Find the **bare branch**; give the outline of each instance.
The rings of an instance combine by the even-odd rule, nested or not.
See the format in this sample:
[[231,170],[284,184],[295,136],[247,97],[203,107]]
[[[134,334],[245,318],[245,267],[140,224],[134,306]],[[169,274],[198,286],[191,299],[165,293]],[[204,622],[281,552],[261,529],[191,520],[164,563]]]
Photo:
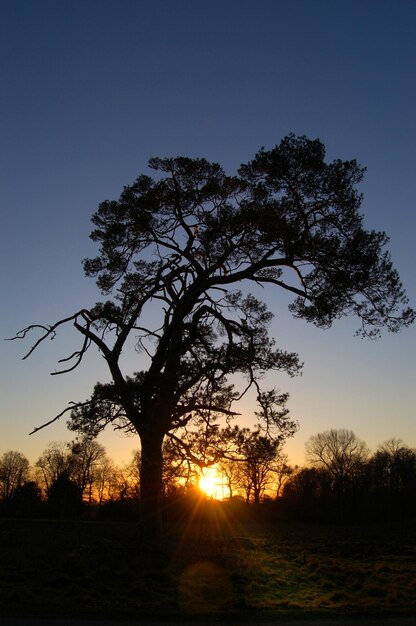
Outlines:
[[92,402],[91,400],[84,402],[69,402],[70,406],[69,406],[62,411],[56,416],[47,422],[38,427],[34,427],[34,429],[28,434],[31,435],[37,432],[59,420],[63,415],[72,410],[76,408],[90,405]]
[[58,362],[60,363],[67,362],[75,358],[76,358],[74,365],[68,368],[59,371],[51,372],[51,375],[58,375],[70,372],[76,369],[80,363],[85,353],[88,349],[90,344],[91,344],[91,340],[85,335],[84,342],[82,348],[78,351],[76,351],[69,356],[65,358],[60,359]]
[[55,338],[56,334],[56,329],[60,326],[72,320],[75,320],[80,313],[78,312],[74,314],[57,322],[51,326],[47,326],[36,324],[31,325],[22,330],[17,333],[15,337],[9,338],[10,341],[17,339],[24,339],[29,332],[35,329],[41,329],[45,331],[45,334],[39,338],[26,354],[22,358],[23,361],[30,356],[43,341],[50,337],[51,340]]

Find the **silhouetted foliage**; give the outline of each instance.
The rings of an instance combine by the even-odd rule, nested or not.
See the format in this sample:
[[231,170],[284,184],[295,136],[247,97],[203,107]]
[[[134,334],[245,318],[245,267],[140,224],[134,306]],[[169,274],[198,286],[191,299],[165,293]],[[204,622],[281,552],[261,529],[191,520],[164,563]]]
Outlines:
[[277,440],[272,440],[262,435],[259,430],[250,431],[247,428],[243,434],[244,439],[241,444],[240,451],[243,461],[239,461],[240,467],[239,478],[240,476],[240,486],[244,490],[247,503],[251,501],[258,505],[264,494],[273,481],[274,468],[280,451],[280,442]]
[[[287,516],[304,520],[345,522],[350,521],[362,522],[388,520],[402,520],[416,516],[416,451],[406,447],[398,440],[392,439],[382,444],[373,456],[369,457],[365,443],[361,441],[350,431],[337,431],[333,430],[311,438],[307,444],[310,458],[320,450],[325,463],[321,459],[316,463],[317,467],[302,468],[291,476],[284,487],[281,509]],[[338,451],[338,457],[334,460],[326,448],[317,445],[330,442],[338,445],[330,449]],[[331,459],[336,465],[335,469],[331,464]],[[347,448],[349,453],[343,456]],[[344,445],[340,447],[340,439]]]
[[10,504],[9,514],[15,517],[30,518],[40,517],[43,513],[43,505],[41,488],[39,486],[35,481],[29,481],[16,488],[11,499]]
[[96,441],[85,436],[71,443],[69,447],[71,460],[70,467],[70,477],[80,488],[83,499],[91,506],[95,496],[96,484],[99,480],[101,466],[106,463],[106,457],[105,448]]
[[367,483],[368,487],[368,496],[373,516],[383,519],[393,519],[411,517],[416,516],[416,451],[406,447],[400,440],[392,439],[380,446],[369,462]]
[[[223,494],[226,499],[219,508],[197,488],[200,467],[193,467],[188,459],[178,457],[175,446],[170,451],[164,447],[164,491],[161,508],[163,519],[169,523],[192,523],[197,519],[202,523],[224,513],[240,518],[269,522],[282,517],[297,520],[317,522],[365,522],[410,519],[416,517],[416,451],[397,439],[391,439],[383,443],[374,454],[349,466],[348,481],[336,479],[337,475],[321,462],[312,467],[292,468],[288,465],[286,456],[276,444],[255,431],[235,427],[221,434],[224,439],[228,438],[227,457],[216,464],[224,485]],[[139,482],[141,455],[136,451],[130,464],[118,469],[106,456],[98,468],[99,474],[94,485],[96,499],[82,509],[82,486],[65,471],[59,471],[46,493],[48,500],[44,502],[40,485],[34,481],[27,481],[16,487],[9,498],[0,500],[0,514],[5,517],[31,518],[35,517],[76,518],[81,514],[94,520],[135,521],[142,519]],[[54,443],[47,448],[42,456],[50,458],[51,450],[72,454],[73,444]],[[340,439],[359,446],[355,450],[367,451],[365,444],[349,431],[340,431],[348,436]],[[26,458],[15,451],[13,458]],[[338,435],[332,441],[338,441],[341,432],[333,430]],[[255,513],[252,506],[253,502],[257,504]]]
[[[82,340],[80,347],[62,360],[62,374],[78,367],[91,344],[98,348],[108,365],[113,382],[107,384],[97,383],[90,399],[67,408],[55,420],[71,409],[70,428],[93,437],[108,425],[139,434],[141,442],[141,503],[151,530],[157,530],[157,514],[162,486],[162,445],[166,435],[187,446],[181,435],[193,429],[209,428],[221,417],[228,420],[237,414],[233,406],[253,386],[259,403],[258,417],[266,435],[290,436],[296,428],[285,407],[287,395],[260,387],[264,371],[283,371],[293,375],[301,369],[297,355],[277,349],[267,330],[272,316],[265,304],[248,292],[250,286],[266,285],[294,298],[289,308],[294,315],[325,329],[342,315],[355,314],[360,320],[362,334],[375,336],[382,326],[393,332],[415,320],[401,284],[384,247],[388,240],[384,233],[364,230],[359,209],[362,198],[355,188],[365,172],[354,160],[325,162],[325,148],[320,141],[290,135],[271,151],[261,150],[250,163],[241,166],[237,176],[227,176],[219,165],[202,159],[179,158],[151,159],[148,165],[157,173],[154,178],[142,175],[123,191],[118,201],[103,201],[92,218],[95,228],[90,237],[101,246],[98,257],[84,261],[85,275],[95,277],[103,295],[113,297],[88,309],[83,308],[49,326],[32,325],[18,333],[17,338],[25,337],[30,330],[38,328],[44,332],[26,356],[47,338],[53,337],[63,324],[72,323]],[[128,375],[123,373],[119,356],[134,337],[144,370]],[[243,374],[248,382],[239,392],[229,381],[229,375]]]
[[97,508],[95,518],[100,521],[110,521],[136,522],[140,520],[140,505],[137,499],[125,498],[120,498],[122,499],[110,500],[103,503]]
[[291,476],[283,488],[283,496],[284,510],[287,515],[294,518],[309,521],[321,521],[327,518],[328,512],[331,508],[329,504],[331,491],[331,478],[328,470],[315,468],[302,468]]
[[48,489],[47,494],[48,513],[51,517],[63,519],[79,518],[83,510],[82,491],[75,481],[71,480],[67,474],[62,473],[53,481]]

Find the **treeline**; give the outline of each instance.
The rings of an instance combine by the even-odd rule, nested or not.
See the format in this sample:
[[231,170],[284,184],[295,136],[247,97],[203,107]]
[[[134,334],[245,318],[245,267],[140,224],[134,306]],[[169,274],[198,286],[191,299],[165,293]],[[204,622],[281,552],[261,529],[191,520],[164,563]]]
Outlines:
[[23,453],[15,451],[5,452],[0,458],[0,514],[4,516],[69,518],[84,515],[89,516],[93,508],[104,506],[107,502],[133,501],[139,498],[139,481],[140,455],[135,453],[130,463],[119,468],[107,455],[104,447],[94,440],[84,438],[69,443],[63,442],[53,442],[43,452],[32,467]]
[[[271,441],[256,431],[244,431],[238,457],[222,459],[216,463],[217,484],[220,488],[220,496],[227,503],[222,506],[243,507],[271,517],[317,522],[360,522],[412,518],[416,517],[416,451],[397,439],[386,440],[372,455],[364,442],[351,431],[344,429],[334,429],[312,436],[306,445],[307,467],[291,467],[279,443]],[[31,517],[118,519],[137,519],[140,515],[140,451],[134,452],[130,463],[118,467],[107,455],[104,448],[94,440],[86,438],[69,443],[51,443],[32,467],[25,455],[15,451],[5,452],[0,458],[0,514],[4,516]],[[201,469],[182,455],[168,442],[164,448],[163,494],[170,519],[186,515],[195,504],[208,499],[198,488]]]
[[416,450],[408,447],[401,440],[391,439],[380,445],[374,454],[370,454],[367,446],[349,430],[330,430],[313,437],[307,442],[306,449],[309,466],[298,470],[292,474],[284,487],[281,505],[284,512],[288,517],[312,521],[356,521],[361,522],[412,518],[416,517]]
[[[45,514],[57,516],[77,515],[81,509],[87,515],[102,516],[112,512],[137,508],[136,504],[140,502],[140,477],[141,455],[139,450],[134,453],[131,462],[120,467],[107,457],[105,448],[87,436],[69,443],[51,443],[32,467],[21,452],[9,451],[0,456],[0,513],[7,515],[22,515]],[[271,440],[259,431],[236,427],[228,430],[211,429],[210,441],[190,436],[186,449],[179,447],[170,439],[165,442],[163,449],[162,491],[166,498],[200,497],[199,480],[204,467],[209,467],[215,458],[218,479],[221,483],[221,498],[242,498],[248,503],[253,502],[257,504],[268,494],[280,489],[282,483],[279,477],[285,477],[289,471],[286,455],[282,453],[280,440]],[[229,458],[218,460],[220,447],[229,451]]]

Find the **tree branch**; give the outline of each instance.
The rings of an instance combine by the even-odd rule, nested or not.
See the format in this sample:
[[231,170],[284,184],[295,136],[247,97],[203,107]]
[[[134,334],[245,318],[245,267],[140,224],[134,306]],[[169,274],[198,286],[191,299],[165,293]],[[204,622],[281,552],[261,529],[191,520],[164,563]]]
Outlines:
[[34,427],[34,429],[28,434],[30,435],[34,434],[39,431],[57,421],[65,414],[69,411],[71,411],[76,408],[90,405],[93,401],[91,400],[84,402],[70,402],[70,405],[56,416],[47,422],[38,427]]
[[51,326],[48,326],[36,324],[31,325],[21,330],[16,333],[15,337],[9,338],[6,340],[12,341],[18,339],[24,339],[28,333],[35,329],[39,328],[45,331],[45,334],[39,338],[26,354],[22,358],[23,361],[30,356],[43,341],[49,337],[52,341],[56,335],[56,329],[60,326],[72,320],[75,320],[78,315],[82,312],[80,311],[72,315],[57,322]]

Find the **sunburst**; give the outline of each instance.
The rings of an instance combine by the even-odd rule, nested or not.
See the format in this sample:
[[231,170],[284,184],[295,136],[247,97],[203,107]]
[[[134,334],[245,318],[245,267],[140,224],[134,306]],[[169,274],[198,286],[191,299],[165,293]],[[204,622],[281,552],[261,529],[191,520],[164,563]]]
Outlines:
[[224,488],[222,476],[218,472],[216,467],[212,466],[204,469],[200,476],[199,481],[199,486],[200,490],[204,492],[208,497],[220,500],[224,498]]

